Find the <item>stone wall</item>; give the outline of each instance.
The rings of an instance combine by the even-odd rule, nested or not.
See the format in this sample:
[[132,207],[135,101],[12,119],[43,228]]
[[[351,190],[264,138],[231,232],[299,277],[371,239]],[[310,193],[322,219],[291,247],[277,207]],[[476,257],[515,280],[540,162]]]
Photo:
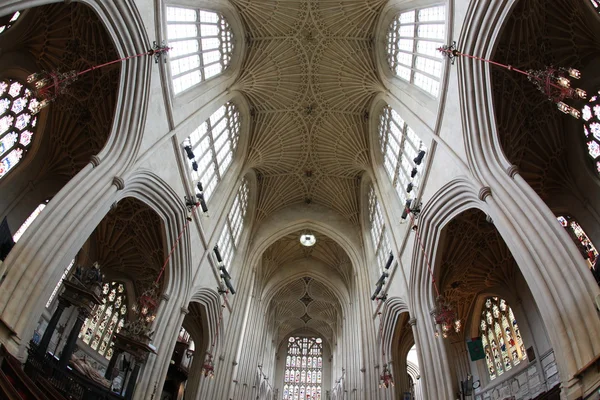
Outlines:
[[475,400],[527,400],[532,399],[540,394],[549,390],[560,383],[558,369],[553,351],[549,351],[541,357],[541,362],[534,362],[517,374],[502,382],[496,386],[479,393],[475,389]]

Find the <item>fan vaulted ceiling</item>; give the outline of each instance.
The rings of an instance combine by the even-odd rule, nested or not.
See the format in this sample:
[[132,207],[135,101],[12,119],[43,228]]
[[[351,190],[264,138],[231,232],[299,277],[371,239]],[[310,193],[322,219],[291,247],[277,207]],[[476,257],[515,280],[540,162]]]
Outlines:
[[259,194],[257,217],[259,221],[288,205],[305,202],[322,204],[338,212],[353,223],[358,224],[359,207],[358,192],[361,173],[369,163],[367,132],[368,110],[373,96],[383,88],[376,74],[373,50],[373,35],[375,23],[385,1],[381,0],[298,1],[248,0],[231,0],[239,11],[246,27],[248,52],[238,81],[233,88],[242,91],[250,101],[252,125],[248,164],[258,172]]

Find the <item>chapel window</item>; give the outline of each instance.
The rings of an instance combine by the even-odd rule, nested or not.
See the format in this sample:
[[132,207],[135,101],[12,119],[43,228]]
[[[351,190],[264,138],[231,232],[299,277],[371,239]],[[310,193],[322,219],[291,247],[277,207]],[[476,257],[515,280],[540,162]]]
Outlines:
[[379,131],[379,135],[381,150],[384,157],[384,163],[385,169],[396,190],[403,205],[405,204],[406,200],[412,198],[420,183],[422,164],[426,149],[417,135],[400,116],[400,115],[388,105],[383,110],[380,118]]
[[39,205],[38,206],[23,223],[18,230],[14,233],[13,237],[13,241],[16,243],[22,236],[25,232],[31,225],[34,221],[41,213],[46,206],[47,202]]
[[558,216],[557,218],[559,222],[567,231],[569,235],[575,243],[586,261],[587,261],[590,268],[595,267],[599,252],[585,232],[576,220],[566,214],[565,216]]
[[387,55],[389,66],[397,76],[417,86],[435,97],[438,97],[442,68],[442,54],[435,49],[444,44],[445,32],[445,6],[436,6],[401,13],[391,22],[387,37]]
[[322,339],[317,337],[297,337],[292,336],[288,340],[286,363],[286,369],[284,375],[283,400],[322,400],[321,394],[323,359],[323,346]]
[[591,157],[594,163],[595,170],[600,174],[600,90],[598,93],[590,98],[587,104],[583,107],[581,112],[583,123],[583,127],[587,148],[588,155]]
[[39,109],[39,103],[30,90],[26,88],[23,84],[17,81],[9,79],[0,80],[0,180],[21,161],[24,155],[30,148],[37,123],[37,117],[35,115]]
[[18,11],[16,12],[3,17],[0,17],[0,34],[11,28],[21,15],[22,14]]
[[381,209],[374,188],[371,186],[368,197],[370,227],[371,239],[380,272],[382,272],[391,252],[390,244],[387,235],[386,228]]
[[220,14],[212,11],[175,7],[167,7],[167,35],[170,48],[169,55],[172,80],[175,95],[197,84],[221,73],[226,69],[230,62],[233,51],[234,44],[232,31],[226,19]]
[[97,309],[93,316],[86,319],[79,334],[81,340],[107,359],[111,359],[113,352],[113,335],[120,332],[124,325],[127,312],[127,299],[125,285],[119,282],[104,283],[102,290],[103,302]]
[[498,297],[488,297],[485,302],[482,311],[479,330],[485,353],[485,357],[490,380],[494,380],[499,376],[511,369],[522,361],[527,359],[526,351],[518,325],[513,312],[505,300]]
[[191,177],[195,184],[197,193],[199,193],[198,182],[202,186],[205,200],[209,200],[218,182],[222,180],[225,173],[232,162],[234,153],[238,143],[240,127],[240,116],[237,108],[232,102],[228,103],[220,108],[196,129],[183,143],[189,162]]
[[232,206],[229,212],[222,232],[217,242],[221,256],[225,264],[230,266],[234,255],[238,247],[242,232],[247,211],[249,190],[247,180],[244,179],[238,190]]

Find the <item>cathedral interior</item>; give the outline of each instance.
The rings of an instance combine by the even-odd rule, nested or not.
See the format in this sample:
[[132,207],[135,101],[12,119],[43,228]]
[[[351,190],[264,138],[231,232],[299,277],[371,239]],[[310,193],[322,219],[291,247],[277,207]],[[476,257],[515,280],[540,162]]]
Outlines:
[[572,400],[600,400],[600,128],[600,0],[3,0],[0,4],[0,398],[11,400]]

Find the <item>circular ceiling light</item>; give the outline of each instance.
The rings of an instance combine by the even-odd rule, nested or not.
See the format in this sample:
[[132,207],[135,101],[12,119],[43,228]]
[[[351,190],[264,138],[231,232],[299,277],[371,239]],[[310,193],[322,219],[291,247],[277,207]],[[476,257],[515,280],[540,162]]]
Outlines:
[[300,235],[300,242],[303,246],[307,246],[308,247],[313,246],[316,242],[316,238],[312,233],[306,232]]

